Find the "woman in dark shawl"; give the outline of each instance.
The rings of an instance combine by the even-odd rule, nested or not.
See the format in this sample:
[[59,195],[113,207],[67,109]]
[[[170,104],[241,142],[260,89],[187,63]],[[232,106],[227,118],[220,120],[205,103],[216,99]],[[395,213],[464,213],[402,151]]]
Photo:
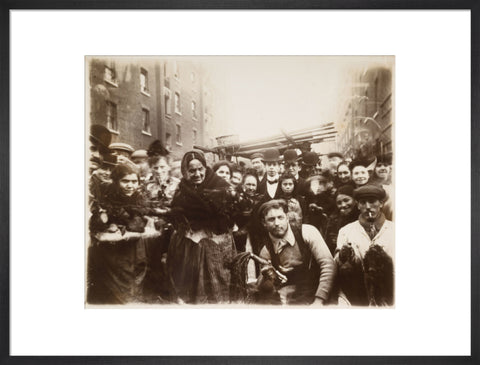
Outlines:
[[[152,209],[147,206],[139,190],[139,175],[137,170],[131,166],[119,164],[115,167],[111,174],[112,183],[106,190],[99,202],[99,209],[93,213],[90,222],[91,246],[89,247],[87,287],[87,302],[93,304],[120,304],[143,301],[143,284],[147,268],[146,245],[146,239],[155,239],[159,234],[152,228],[146,233],[147,215],[153,213]],[[145,238],[144,233],[150,237]]]
[[233,223],[232,219],[234,203],[229,183],[215,174],[206,164],[204,155],[198,151],[190,151],[185,154],[182,160],[181,167],[183,178],[173,199],[170,212],[175,229],[170,242],[167,260],[167,264],[170,280],[172,300],[181,303],[213,303],[226,302],[230,301],[231,280],[230,265],[232,259],[236,252],[232,233]]

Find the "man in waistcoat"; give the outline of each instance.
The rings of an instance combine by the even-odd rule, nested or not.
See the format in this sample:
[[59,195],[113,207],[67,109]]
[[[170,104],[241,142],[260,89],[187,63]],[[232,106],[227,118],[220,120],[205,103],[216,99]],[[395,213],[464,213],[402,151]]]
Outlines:
[[310,225],[304,225],[299,229],[290,226],[286,213],[288,205],[282,200],[271,200],[260,207],[259,211],[262,223],[268,233],[268,237],[259,256],[272,263],[261,267],[261,274],[258,280],[259,297],[263,296],[272,298],[272,304],[276,297],[281,304],[314,304],[323,305],[328,301],[336,272],[336,267],[331,254],[325,242],[317,229]]

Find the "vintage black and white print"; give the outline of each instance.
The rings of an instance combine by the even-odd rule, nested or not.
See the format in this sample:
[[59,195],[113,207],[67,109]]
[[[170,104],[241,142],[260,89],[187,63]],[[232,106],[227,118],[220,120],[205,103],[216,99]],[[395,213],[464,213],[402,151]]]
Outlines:
[[87,56],[86,62],[86,133],[87,189],[85,301],[87,307],[124,306],[183,306],[187,308],[197,305],[246,306],[290,306],[354,308],[362,307],[392,308],[395,303],[394,86],[394,56],[388,56],[148,56]]

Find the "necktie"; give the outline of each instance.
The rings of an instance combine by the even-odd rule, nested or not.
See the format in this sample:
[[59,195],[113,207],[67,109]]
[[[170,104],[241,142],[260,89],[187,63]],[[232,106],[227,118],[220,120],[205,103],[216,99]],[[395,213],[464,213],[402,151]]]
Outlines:
[[280,239],[278,243],[277,254],[280,254],[287,245],[289,243],[286,240],[282,239],[281,241]]
[[377,233],[377,232],[376,228],[374,224],[371,224],[370,227],[369,232],[369,236],[371,240],[373,240]]
[[266,181],[270,184],[274,184],[278,182],[278,179],[274,180],[271,180],[273,181],[268,180]]

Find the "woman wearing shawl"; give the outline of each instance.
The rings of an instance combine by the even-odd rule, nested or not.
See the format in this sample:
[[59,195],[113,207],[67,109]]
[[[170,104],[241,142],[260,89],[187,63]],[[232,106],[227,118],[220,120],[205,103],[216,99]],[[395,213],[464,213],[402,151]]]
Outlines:
[[146,227],[148,219],[146,217],[156,212],[147,206],[139,189],[139,175],[137,170],[129,165],[118,164],[111,173],[112,182],[100,200],[101,209],[93,213],[90,221],[91,245],[89,249],[88,266],[88,279],[87,301],[92,304],[120,304],[143,301],[143,285],[147,268],[146,243],[148,239],[156,239],[160,234],[151,226]]
[[182,160],[181,167],[183,178],[173,199],[171,207],[171,214],[175,230],[172,236],[168,252],[167,264],[171,288],[172,300],[180,303],[184,302],[193,304],[226,302],[230,300],[230,287],[231,277],[229,265],[236,252],[232,232],[233,222],[231,218],[234,206],[229,183],[214,173],[206,164],[204,155],[198,151],[190,151],[185,154]]

